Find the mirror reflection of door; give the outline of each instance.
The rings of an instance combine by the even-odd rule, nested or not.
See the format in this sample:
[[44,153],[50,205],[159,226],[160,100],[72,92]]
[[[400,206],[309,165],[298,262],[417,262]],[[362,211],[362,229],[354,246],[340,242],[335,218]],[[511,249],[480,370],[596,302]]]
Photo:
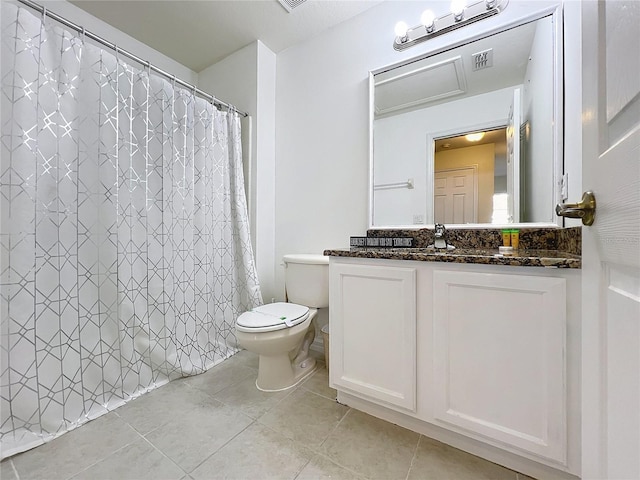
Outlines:
[[437,139],[434,143],[434,218],[436,223],[455,224],[478,223],[507,223],[508,212],[507,175],[507,140],[506,127],[478,132],[470,132],[451,137]]
[[436,170],[434,180],[434,211],[435,223],[452,224],[477,223],[477,217],[478,207],[476,199],[477,191],[477,164],[474,167],[448,170]]

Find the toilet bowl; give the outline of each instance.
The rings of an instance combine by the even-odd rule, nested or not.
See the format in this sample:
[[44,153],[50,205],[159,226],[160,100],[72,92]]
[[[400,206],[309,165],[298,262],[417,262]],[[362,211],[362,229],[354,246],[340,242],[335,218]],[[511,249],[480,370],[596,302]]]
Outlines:
[[259,368],[256,386],[261,391],[278,391],[290,388],[298,384],[316,369],[315,359],[309,356],[309,347],[315,336],[315,327],[313,321],[318,310],[291,303],[272,303],[254,309],[241,315],[236,322],[236,334],[239,344],[244,348],[259,355]]
[[316,370],[316,360],[309,355],[309,348],[316,335],[314,319],[318,308],[328,307],[328,258],[320,255],[284,255],[286,299],[291,303],[280,302],[262,305],[240,315],[236,322],[236,336],[240,346],[259,355],[259,369],[255,387],[263,391],[279,391],[288,389],[300,383]]

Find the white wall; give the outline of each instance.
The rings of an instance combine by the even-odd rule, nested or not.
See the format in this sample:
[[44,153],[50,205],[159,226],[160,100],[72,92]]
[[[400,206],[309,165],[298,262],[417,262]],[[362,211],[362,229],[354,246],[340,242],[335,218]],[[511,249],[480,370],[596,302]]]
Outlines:
[[553,96],[553,65],[552,22],[549,17],[537,23],[536,30],[525,75],[523,94],[523,120],[529,120],[531,127],[531,138],[528,144],[528,153],[523,171],[526,187],[526,198],[522,199],[526,206],[527,218],[520,220],[530,222],[551,222],[553,214],[553,169],[538,169],[539,165],[549,164],[549,159],[553,158],[554,145],[553,140],[553,102],[546,101]]
[[257,41],[236,52],[223,60],[199,72],[199,87],[219,97],[225,101],[250,114],[251,118],[243,120],[243,147],[245,163],[244,168],[251,225],[252,240],[259,280],[264,301],[268,302],[277,295],[274,278],[275,223],[274,214],[275,192],[275,105],[276,55],[261,42]]
[[374,148],[375,154],[374,170],[375,174],[374,184],[396,183],[413,177],[415,189],[377,190],[374,195],[374,225],[409,225],[414,223],[413,217],[418,214],[425,219],[424,223],[433,223],[433,208],[426,209],[428,203],[431,207],[434,202],[426,200],[433,195],[433,187],[427,184],[428,179],[433,179],[428,173],[434,167],[427,162],[434,157],[427,150],[433,147],[427,143],[427,135],[437,135],[443,132],[467,132],[479,125],[493,124],[506,126],[513,97],[513,87],[510,87],[405,113],[374,120]]
[[[220,98],[224,101],[233,105],[240,110],[255,115],[257,108],[257,93],[258,89],[257,68],[258,45],[256,41],[219,62],[203,70],[198,73],[198,87]],[[253,116],[242,121],[243,141],[243,155],[245,159],[244,166],[245,183],[248,184],[252,169],[255,165],[256,151],[251,149],[256,143],[257,139]],[[256,215],[248,205],[252,218]]]
[[[277,58],[276,171],[276,232],[275,257],[278,261],[285,253],[318,253],[327,248],[346,247],[350,235],[363,235],[368,227],[369,124],[368,81],[369,71],[441,48],[446,45],[514,22],[518,19],[548,8],[559,2],[511,0],[506,10],[499,15],[436,38],[402,52],[393,51],[394,23],[402,18],[411,25],[418,24],[425,3],[399,0],[386,2],[301,44],[281,52]],[[449,12],[449,1],[433,1],[428,5],[439,15]],[[276,270],[276,282],[283,284],[283,269]]]
[[141,58],[146,60],[165,71],[191,84],[196,84],[198,77],[197,73],[152,48],[93,16],[76,6],[64,0],[35,0],[39,4],[44,6],[50,11],[61,16],[93,33]]

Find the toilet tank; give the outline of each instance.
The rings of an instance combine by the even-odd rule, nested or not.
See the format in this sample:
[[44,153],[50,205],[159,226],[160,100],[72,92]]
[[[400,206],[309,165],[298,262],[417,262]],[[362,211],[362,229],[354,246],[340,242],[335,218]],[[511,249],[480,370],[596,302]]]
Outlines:
[[324,308],[329,306],[329,257],[315,254],[292,254],[283,256],[285,267],[285,287],[288,301],[294,303],[314,308]]

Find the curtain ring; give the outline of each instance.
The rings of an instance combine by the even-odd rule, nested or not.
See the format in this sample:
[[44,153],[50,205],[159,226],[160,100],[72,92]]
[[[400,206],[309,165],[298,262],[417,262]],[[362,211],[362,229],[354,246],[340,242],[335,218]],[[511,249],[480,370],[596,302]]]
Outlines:
[[42,9],[42,23],[44,24],[46,20],[47,10],[46,6],[43,6]]

